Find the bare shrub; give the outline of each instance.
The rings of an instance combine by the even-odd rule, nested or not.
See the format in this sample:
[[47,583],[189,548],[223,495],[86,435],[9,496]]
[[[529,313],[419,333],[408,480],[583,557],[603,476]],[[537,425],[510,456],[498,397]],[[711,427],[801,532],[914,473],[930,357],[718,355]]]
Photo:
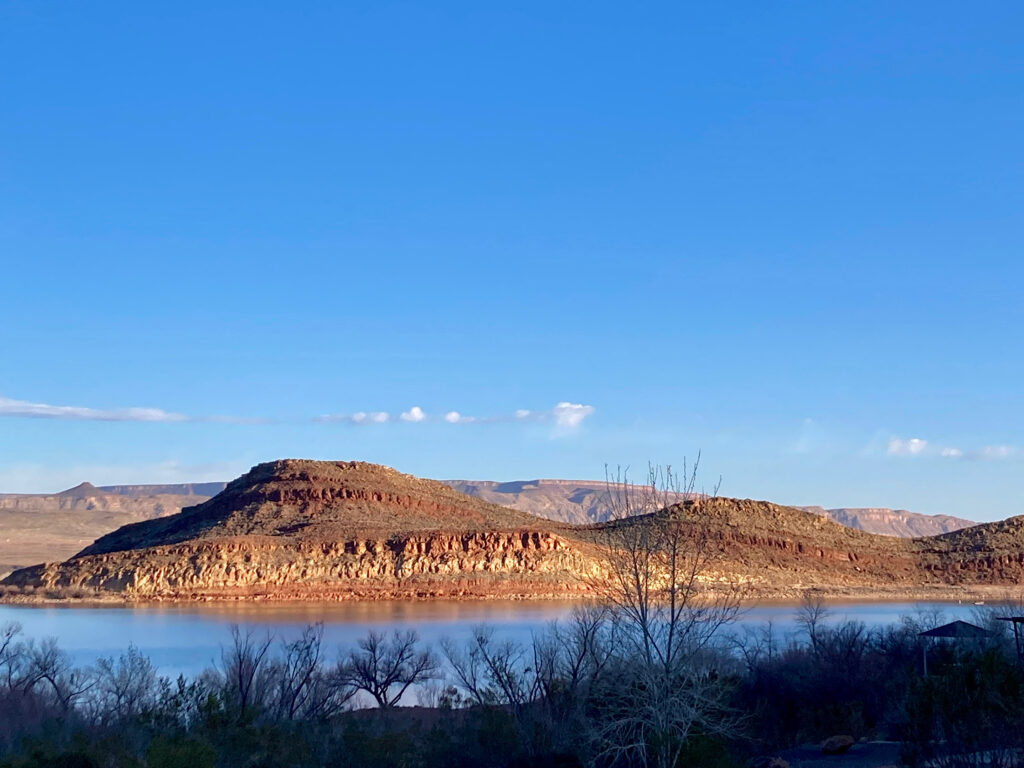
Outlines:
[[128,650],[115,661],[112,657],[98,659],[96,666],[93,705],[95,709],[95,719],[104,723],[123,721],[152,710],[157,702],[158,690],[156,670],[148,658],[133,645],[129,645]]
[[340,678],[357,691],[363,691],[372,696],[379,708],[386,709],[395,707],[411,686],[433,679],[437,673],[437,660],[431,652],[420,648],[418,634],[414,631],[396,631],[388,635],[371,630],[343,660],[338,671]]
[[24,651],[27,655],[27,672],[26,679],[34,686],[43,686],[49,696],[59,707],[62,712],[68,713],[84,694],[94,687],[96,681],[91,671],[74,667],[68,654],[60,649],[55,638],[47,638],[40,642],[28,641]]
[[804,631],[813,650],[817,650],[823,625],[831,618],[832,612],[827,606],[820,590],[811,589],[805,591],[803,595],[795,616],[795,622]]
[[285,720],[310,720],[327,718],[344,709],[356,690],[338,669],[326,670],[322,662],[322,650],[323,628],[321,624],[306,627],[299,639],[283,643],[281,657],[272,663],[269,675],[272,687],[273,709],[277,718]]
[[269,672],[268,655],[273,641],[269,634],[258,637],[250,630],[243,631],[236,625],[231,628],[232,644],[222,649],[220,670],[223,697],[226,708],[234,713],[239,720],[251,719],[262,712],[269,699]]

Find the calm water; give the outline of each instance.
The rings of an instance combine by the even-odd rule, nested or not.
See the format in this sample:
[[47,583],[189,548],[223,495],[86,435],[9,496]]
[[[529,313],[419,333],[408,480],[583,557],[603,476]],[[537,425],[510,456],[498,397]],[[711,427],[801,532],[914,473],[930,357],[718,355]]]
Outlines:
[[[528,641],[532,633],[570,615],[574,604],[561,602],[527,602],[493,601],[467,603],[423,602],[275,605],[203,605],[115,607],[37,607],[0,605],[0,625],[18,621],[27,636],[37,638],[56,637],[79,665],[91,664],[99,657],[119,654],[132,643],[150,657],[162,675],[193,674],[216,662],[234,624],[287,639],[297,636],[307,624],[323,621],[327,646],[349,646],[370,629],[415,629],[426,642],[435,644],[443,637],[466,638],[476,625],[491,625],[501,637]],[[830,605],[833,621],[857,620],[873,626],[896,622],[901,616],[934,609],[943,610],[946,620],[971,619],[975,606],[952,603],[840,603]],[[749,607],[741,618],[739,627],[771,624],[782,635],[793,631],[794,604],[775,604]]]

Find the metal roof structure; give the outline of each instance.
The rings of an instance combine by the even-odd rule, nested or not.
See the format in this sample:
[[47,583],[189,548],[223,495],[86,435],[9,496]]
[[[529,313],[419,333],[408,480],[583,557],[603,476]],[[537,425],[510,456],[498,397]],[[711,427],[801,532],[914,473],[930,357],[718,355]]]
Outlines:
[[918,634],[921,637],[962,639],[982,639],[991,637],[991,632],[979,626],[963,621],[958,620]]
[[[993,633],[979,626],[959,620],[919,633],[919,637],[933,639],[973,640],[978,641],[992,637]],[[922,647],[923,674],[928,677],[928,650],[930,643],[924,643]]]

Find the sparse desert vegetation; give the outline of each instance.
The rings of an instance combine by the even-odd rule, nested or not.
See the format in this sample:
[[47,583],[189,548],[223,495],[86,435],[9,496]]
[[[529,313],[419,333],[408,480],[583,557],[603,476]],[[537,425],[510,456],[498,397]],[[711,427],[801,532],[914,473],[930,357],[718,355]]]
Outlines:
[[809,600],[796,634],[781,638],[770,625],[738,632],[718,613],[698,619],[688,610],[675,659],[662,655],[669,637],[656,629],[649,657],[642,627],[619,607],[585,609],[537,634],[531,643],[513,643],[483,625],[466,640],[427,648],[412,632],[371,634],[351,648],[326,648],[318,625],[287,641],[235,629],[215,666],[192,678],[166,679],[135,648],[86,668],[75,668],[54,641],[24,638],[15,625],[0,632],[0,765],[5,766],[354,766],[706,766],[781,765],[795,745],[812,743],[817,750],[872,754],[865,741],[897,742],[887,750],[906,766],[1012,765],[1024,746],[1024,680],[1009,636],[995,619],[999,609],[979,609],[978,619],[994,632],[984,643],[930,645],[928,676],[922,672],[923,631],[943,619],[938,615],[911,615],[895,625],[870,629],[859,623],[833,623],[821,605]]

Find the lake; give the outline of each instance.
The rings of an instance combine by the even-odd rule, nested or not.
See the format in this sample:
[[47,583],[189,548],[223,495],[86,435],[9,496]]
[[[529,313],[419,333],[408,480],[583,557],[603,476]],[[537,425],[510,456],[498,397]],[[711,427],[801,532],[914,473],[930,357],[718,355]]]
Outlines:
[[[54,636],[79,666],[92,664],[101,656],[117,656],[132,643],[145,653],[164,675],[195,674],[219,660],[221,646],[229,641],[231,626],[236,625],[288,639],[296,637],[307,624],[323,622],[326,647],[350,646],[370,630],[415,629],[424,641],[435,645],[443,638],[463,639],[479,624],[491,625],[499,636],[528,642],[532,633],[570,615],[575,603],[506,601],[444,602],[415,602],[264,604],[240,603],[80,607],[0,605],[0,624],[19,622],[26,636],[39,639]],[[975,605],[954,603],[830,603],[831,621],[856,620],[873,627],[898,621],[901,616],[921,611],[942,610],[946,620],[971,619]],[[740,620],[740,629],[772,623],[781,636],[794,631],[795,603],[748,606]]]

